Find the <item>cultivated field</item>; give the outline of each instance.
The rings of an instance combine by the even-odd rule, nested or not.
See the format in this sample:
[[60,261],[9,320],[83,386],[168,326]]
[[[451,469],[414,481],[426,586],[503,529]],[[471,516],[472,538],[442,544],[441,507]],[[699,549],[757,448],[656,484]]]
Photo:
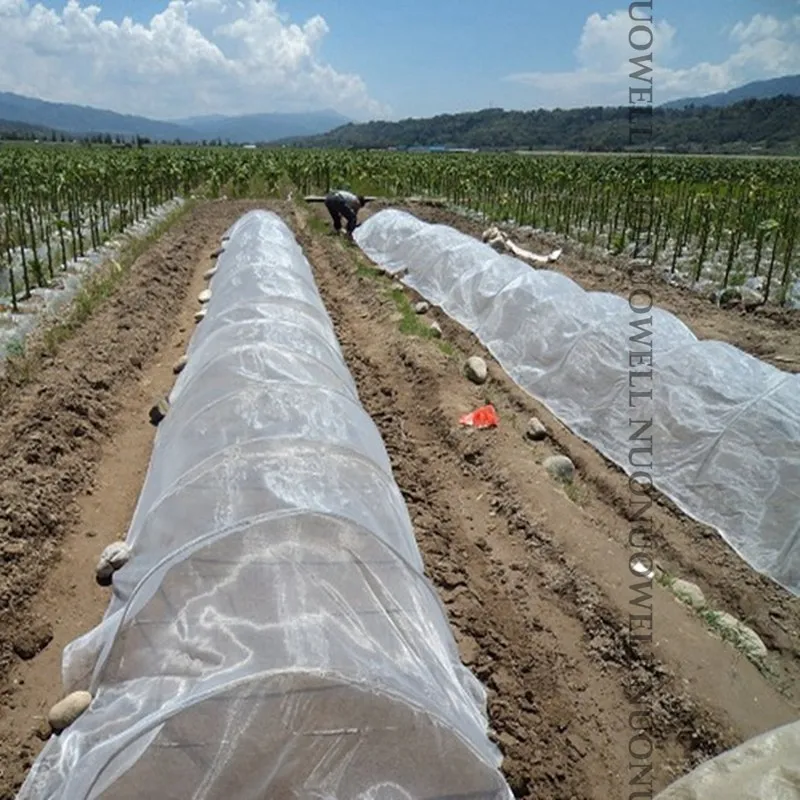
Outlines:
[[98,243],[102,232],[118,230],[177,193],[188,194],[202,185],[210,197],[270,194],[289,185],[306,194],[345,184],[366,194],[392,197],[433,196],[500,221],[569,238],[584,245],[588,252],[620,254],[650,264],[672,281],[704,291],[747,285],[753,306],[766,299],[783,306],[788,300],[800,307],[798,255],[800,162],[792,159],[745,159],[594,156],[541,156],[466,154],[335,153],[311,151],[159,148],[136,151],[105,149],[42,149],[19,147],[0,150],[0,209],[3,213],[0,256],[6,259],[4,286],[12,269],[17,279],[10,282],[10,304],[51,279],[72,255]]
[[[192,199],[120,255],[115,267],[101,265],[54,324],[29,338],[25,347],[12,338],[0,394],[0,710],[0,800],[10,800],[49,733],[46,712],[60,696],[60,657],[65,645],[100,622],[110,594],[94,582],[94,564],[105,545],[125,535],[147,470],[154,433],[147,411],[174,383],[173,367],[192,335],[204,274],[225,230],[250,208],[274,209],[291,227],[310,262],[364,406],[377,424],[412,518],[427,572],[447,610],[463,660],[489,690],[489,718],[516,798],[606,800],[630,796],[632,719],[646,709],[656,792],[704,759],[800,716],[800,602],[746,565],[713,531],[689,519],[662,497],[652,509],[660,573],[652,587],[653,645],[631,642],[630,499],[627,478],[513,384],[470,334],[436,309],[417,315],[415,296],[378,271],[356,248],[331,235],[324,208],[302,202],[302,196],[340,184],[383,197],[362,216],[392,206],[480,237],[490,221],[505,221],[514,241],[538,253],[563,245],[563,257],[552,266],[585,287],[622,294],[643,280],[641,258],[655,263],[651,286],[655,304],[673,312],[700,337],[724,340],[786,371],[800,372],[800,313],[786,305],[800,272],[795,246],[799,176],[797,162],[680,159],[552,158],[161,149],[134,151],[17,148],[0,153],[0,194],[6,330],[50,301],[36,290],[74,273],[73,259],[177,195]],[[459,427],[459,416],[491,401],[501,417],[498,429],[479,431]],[[742,620],[768,648],[764,657],[719,625],[720,611]],[[577,468],[569,486],[554,481],[541,464],[550,455],[568,455]],[[699,611],[677,600],[671,586],[679,578],[700,586],[708,606]],[[474,354],[489,362],[489,381],[479,386],[464,378],[463,361]],[[548,435],[533,442],[526,434],[532,416],[543,422]],[[749,292],[710,299],[711,290],[746,285]]]

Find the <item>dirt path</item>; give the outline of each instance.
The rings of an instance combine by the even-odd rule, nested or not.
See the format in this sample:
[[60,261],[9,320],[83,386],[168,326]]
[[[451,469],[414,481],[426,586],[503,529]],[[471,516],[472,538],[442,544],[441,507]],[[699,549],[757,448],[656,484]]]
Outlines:
[[[800,311],[785,310],[771,306],[748,311],[737,309],[722,309],[695,293],[660,281],[654,281],[652,290],[655,304],[677,316],[701,339],[713,339],[727,342],[787,372],[800,372]],[[555,247],[564,247],[563,255],[555,264],[546,266],[568,276],[587,291],[607,291],[627,297],[634,286],[624,258],[587,259],[580,256],[581,245],[559,243],[553,238],[513,230],[510,234],[516,244],[537,253],[548,253]],[[427,222],[448,225],[480,239],[489,224],[475,221],[449,210],[419,203],[412,203],[404,208]],[[383,206],[375,204],[369,212],[374,213]],[[641,285],[641,276],[637,276],[636,286]]]
[[[490,688],[491,719],[506,757],[506,771],[517,798],[608,800],[630,796],[629,783],[652,766],[653,789],[661,789],[700,761],[758,733],[797,718],[796,695],[783,696],[775,686],[790,686],[798,674],[798,603],[747,568],[711,531],[689,521],[666,503],[654,504],[657,555],[678,574],[698,581],[713,603],[751,621],[773,650],[770,675],[765,677],[731,645],[712,635],[705,622],[657,584],[652,592],[653,647],[633,647],[628,640],[629,615],[636,612],[629,562],[630,505],[625,477],[569,432],[493,365],[488,385],[476,388],[461,376],[464,355],[487,355],[470,335],[434,310],[425,320],[440,322],[446,344],[408,336],[388,279],[371,272],[360,253],[319,232],[322,215],[313,209],[310,224],[299,211],[296,224],[366,408],[377,422],[392,457],[395,475],[410,508],[427,568],[447,606],[465,660]],[[570,455],[580,474],[571,496],[552,483],[540,463],[553,453]],[[498,430],[479,432],[458,428],[459,415],[492,401],[502,417]],[[634,725],[646,728],[655,750],[634,769],[628,747],[636,733]],[[528,444],[522,435],[534,414],[544,421],[551,434],[546,442]],[[638,753],[648,749],[639,739]]]
[[190,338],[204,273],[225,229],[254,203],[210,203],[193,209],[136,262],[115,295],[109,299],[25,388],[7,394],[0,430],[0,562],[0,679],[0,800],[11,800],[50,732],[45,719],[50,706],[61,697],[61,653],[66,644],[99,623],[108,602],[108,591],[94,582],[94,568],[102,548],[125,535],[146,473],[155,431],[148,421],[148,411],[155,398],[168,391],[174,380],[172,368]]

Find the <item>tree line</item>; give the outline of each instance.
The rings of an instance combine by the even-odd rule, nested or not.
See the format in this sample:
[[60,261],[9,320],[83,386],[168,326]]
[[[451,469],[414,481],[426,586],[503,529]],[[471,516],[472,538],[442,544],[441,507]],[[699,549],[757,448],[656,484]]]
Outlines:
[[[627,107],[589,107],[565,110],[508,111],[497,109],[391,122],[351,123],[326,134],[289,140],[284,143],[307,147],[384,148],[445,147],[497,150],[527,149],[534,150],[548,149],[607,152],[652,148],[682,153],[743,153],[761,150],[775,154],[800,154],[800,97],[786,95],[768,99],[747,100],[725,107],[691,106],[685,109],[652,108],[647,123],[639,109],[632,121],[632,110]],[[642,135],[641,130],[648,123],[653,134]]]

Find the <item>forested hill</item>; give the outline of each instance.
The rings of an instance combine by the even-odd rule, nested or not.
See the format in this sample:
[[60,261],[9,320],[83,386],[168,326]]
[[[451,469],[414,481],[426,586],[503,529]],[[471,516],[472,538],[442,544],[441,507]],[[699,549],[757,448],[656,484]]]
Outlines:
[[[287,140],[283,143],[308,147],[399,148],[440,146],[460,148],[503,149],[550,149],[596,151],[615,151],[628,149],[632,139],[629,107],[587,107],[567,110],[506,111],[499,109],[390,122],[374,122],[345,125],[323,135]],[[762,100],[746,100],[727,107],[705,107],[682,109],[653,108],[653,139],[635,136],[634,143],[681,152],[751,153],[754,148],[768,152],[800,155],[800,98],[788,95]]]

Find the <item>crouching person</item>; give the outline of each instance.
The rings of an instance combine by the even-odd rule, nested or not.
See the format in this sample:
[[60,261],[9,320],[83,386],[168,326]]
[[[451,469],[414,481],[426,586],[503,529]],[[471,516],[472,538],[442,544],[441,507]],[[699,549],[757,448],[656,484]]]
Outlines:
[[332,219],[335,232],[340,233],[342,226],[342,218],[346,219],[346,237],[352,241],[353,232],[358,224],[357,217],[360,210],[367,202],[365,197],[343,190],[338,190],[329,193],[325,199],[325,205]]

